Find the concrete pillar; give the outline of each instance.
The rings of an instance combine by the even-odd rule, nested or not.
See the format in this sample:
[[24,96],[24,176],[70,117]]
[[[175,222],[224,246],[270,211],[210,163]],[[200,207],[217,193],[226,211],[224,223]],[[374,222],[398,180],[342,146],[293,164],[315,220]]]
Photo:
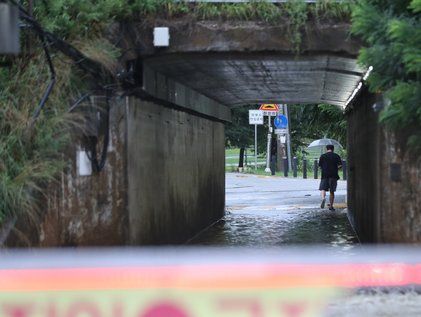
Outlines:
[[127,157],[129,226],[130,244],[163,244],[184,242],[215,221],[223,216],[225,201],[225,170],[224,127],[223,123],[180,111],[132,98],[128,105]]
[[360,95],[355,101],[351,110],[348,114],[347,119],[347,138],[348,184],[347,188],[348,194],[348,209],[350,213],[350,218],[354,226],[357,231],[361,241],[370,242],[378,241],[379,237],[379,228],[376,226],[380,224],[379,214],[379,184],[378,180],[379,166],[379,155],[378,150],[380,141],[379,136],[378,114],[373,111],[372,106],[375,101],[375,96],[371,94],[364,88]]
[[371,242],[402,243],[421,243],[421,234],[419,229],[421,225],[421,160],[417,160],[406,147],[405,134],[412,132],[409,128],[396,131],[389,131],[379,124],[379,107],[373,106],[382,102],[382,97],[371,94],[364,89],[360,95],[347,112],[348,130],[348,206],[351,218],[362,241]]

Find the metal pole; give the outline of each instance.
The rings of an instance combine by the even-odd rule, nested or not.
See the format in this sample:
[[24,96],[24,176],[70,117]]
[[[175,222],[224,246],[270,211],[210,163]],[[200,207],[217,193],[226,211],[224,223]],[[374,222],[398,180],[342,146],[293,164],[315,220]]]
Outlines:
[[271,146],[271,117],[269,114],[268,119],[268,131],[267,148],[267,154],[266,167],[265,172],[270,173],[271,171],[270,166],[271,152],[270,154]]
[[278,133],[276,140],[277,144],[276,149],[276,169],[277,171],[282,172],[282,163],[283,165],[282,157],[284,156],[283,151],[283,146],[280,139],[281,135],[279,134]]
[[287,136],[286,140],[287,144],[288,160],[288,166],[289,170],[292,170],[292,157],[291,148],[290,129],[290,123],[288,111],[288,107],[285,103],[284,108],[285,106],[285,115],[288,120],[287,132]]
[[288,173],[287,162],[287,157],[285,157],[283,158],[284,164],[283,163],[284,171],[284,176],[287,177],[288,177]]
[[254,152],[255,156],[255,169],[257,172],[257,124],[255,124],[255,154]]

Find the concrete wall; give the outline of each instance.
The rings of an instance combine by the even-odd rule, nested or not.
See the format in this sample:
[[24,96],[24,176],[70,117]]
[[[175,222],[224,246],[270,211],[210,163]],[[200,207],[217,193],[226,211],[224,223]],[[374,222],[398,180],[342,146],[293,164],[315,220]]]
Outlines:
[[382,150],[381,154],[383,158],[380,162],[380,168],[383,172],[380,176],[380,200],[381,210],[379,222],[380,231],[379,234],[379,240],[383,242],[407,242],[411,243],[416,242],[421,242],[421,158],[413,156],[401,146],[401,142],[398,135],[389,131],[382,131]]
[[378,179],[379,169],[379,148],[377,144],[380,141],[379,136],[378,115],[373,111],[371,106],[375,101],[375,96],[363,91],[354,107],[348,114],[347,138],[348,182],[348,208],[356,229],[361,240],[367,242],[376,240],[378,235],[376,225],[376,219],[379,207],[378,201],[379,197],[378,189],[379,183]]
[[128,164],[130,244],[175,243],[182,243],[213,222],[221,218],[224,212],[225,180],[224,127],[222,122],[214,121],[190,114],[132,98],[128,106]]
[[64,155],[69,158],[67,166],[58,181],[49,185],[45,192],[46,196],[45,204],[36,217],[19,217],[17,223],[5,244],[11,246],[35,246],[42,247],[73,246],[124,245],[127,239],[127,200],[126,195],[127,191],[125,139],[126,132],[125,109],[124,101],[112,103],[110,114],[110,142],[108,147],[106,165],[100,173],[94,173],[89,176],[79,176],[78,172],[76,155],[81,145],[79,141],[75,139]]
[[378,122],[378,112],[374,111],[372,106],[376,101],[376,96],[364,90],[348,112],[348,205],[351,218],[362,241],[371,242],[401,243],[406,242],[421,242],[421,159],[411,156],[395,133],[385,130]]
[[76,155],[80,146],[78,142],[70,146],[66,154],[69,158],[69,164],[57,183],[51,184],[46,191],[48,199],[37,217],[20,217],[6,242],[7,246],[42,246],[46,247],[63,246],[134,245],[144,244],[183,243],[209,225],[223,216],[225,201],[225,173],[224,124],[220,121],[214,121],[208,118],[133,98],[128,98],[114,103],[111,108],[110,125],[110,143],[108,147],[106,165],[102,171],[88,176],[79,176]]

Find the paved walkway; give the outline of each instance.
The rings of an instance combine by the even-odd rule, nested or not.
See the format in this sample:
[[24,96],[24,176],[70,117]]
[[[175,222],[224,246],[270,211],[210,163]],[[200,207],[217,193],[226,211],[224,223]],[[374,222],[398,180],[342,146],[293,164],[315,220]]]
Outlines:
[[320,209],[320,194],[318,190],[319,181],[312,179],[291,179],[273,176],[260,176],[248,174],[228,173],[226,177],[226,216],[216,224],[203,232],[190,241],[193,244],[206,245],[264,247],[303,244],[321,244],[330,246],[342,252],[353,248],[357,239],[348,221],[344,207],[346,182],[340,182],[338,190],[338,207],[342,207],[333,212],[326,209]]
[[[264,176],[247,174],[231,173],[226,173],[226,205],[229,210],[247,209],[276,210],[280,210],[308,208],[319,208],[320,204],[320,193],[318,189],[320,180],[312,179],[287,178],[276,176]],[[339,180],[335,201],[338,207],[345,208],[346,192],[346,181]]]

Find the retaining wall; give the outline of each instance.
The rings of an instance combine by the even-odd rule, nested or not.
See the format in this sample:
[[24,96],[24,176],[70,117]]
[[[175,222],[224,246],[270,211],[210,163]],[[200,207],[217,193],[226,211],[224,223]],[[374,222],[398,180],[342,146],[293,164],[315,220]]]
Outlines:
[[348,121],[348,207],[351,219],[362,241],[367,242],[406,243],[421,242],[421,160],[411,155],[404,145],[404,141],[399,139],[396,133],[387,130],[378,122],[379,112],[374,111],[373,105],[381,99],[364,89],[347,113]]
[[132,245],[182,243],[215,221],[223,216],[225,200],[225,181],[224,124],[220,121],[163,106],[156,103],[141,101],[133,97],[113,103],[111,108],[110,123],[110,141],[107,152],[107,159],[104,169],[100,172],[85,176],[80,175],[76,156],[81,144],[71,145],[66,154],[69,158],[69,164],[58,182],[50,185],[46,191],[47,201],[37,217],[20,217],[5,242],[6,246],[35,246],[50,247],[67,246]]

